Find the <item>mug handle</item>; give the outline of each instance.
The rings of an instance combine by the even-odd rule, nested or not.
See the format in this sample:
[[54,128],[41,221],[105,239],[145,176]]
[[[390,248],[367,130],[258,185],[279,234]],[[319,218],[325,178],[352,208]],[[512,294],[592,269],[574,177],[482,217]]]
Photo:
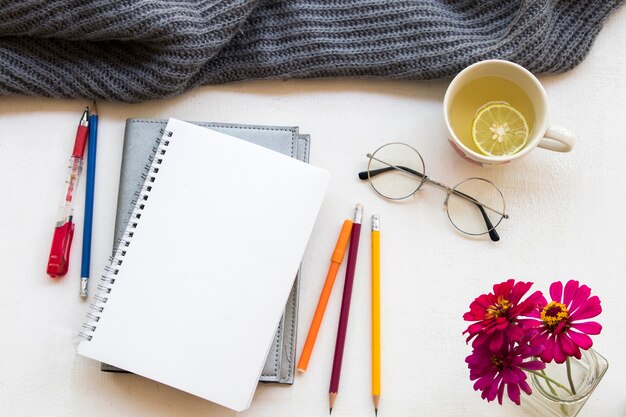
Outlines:
[[575,134],[571,131],[561,126],[553,125],[548,128],[545,134],[537,146],[544,149],[559,152],[570,152],[574,147],[576,140]]

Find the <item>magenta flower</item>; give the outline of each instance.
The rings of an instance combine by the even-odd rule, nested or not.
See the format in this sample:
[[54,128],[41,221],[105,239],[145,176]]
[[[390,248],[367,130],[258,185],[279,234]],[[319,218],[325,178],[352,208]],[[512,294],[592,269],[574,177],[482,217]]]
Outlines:
[[476,337],[472,346],[487,345],[491,351],[497,351],[505,344],[505,340],[512,341],[520,341],[524,335],[523,326],[536,324],[535,320],[522,318],[533,314],[541,300],[545,300],[538,290],[522,301],[522,298],[532,286],[531,282],[516,282],[512,279],[508,280],[493,286],[493,293],[483,294],[474,300],[470,305],[470,311],[466,312],[463,317],[465,321],[475,321],[463,333],[468,333],[467,342]]
[[524,336],[522,343],[510,342],[503,344],[499,350],[495,352],[491,351],[487,345],[479,345],[475,347],[472,354],[465,359],[470,371],[470,380],[475,381],[473,390],[482,390],[481,397],[489,402],[497,397],[500,404],[502,404],[505,388],[509,397],[515,404],[520,405],[520,394],[522,390],[529,395],[533,392],[526,381],[527,375],[523,370],[535,371],[544,369],[546,365],[541,360],[529,359],[540,354],[543,347],[539,345],[531,347]]
[[568,357],[582,358],[580,349],[587,350],[594,344],[588,335],[598,335],[603,328],[599,323],[592,321],[583,321],[598,316],[602,311],[600,300],[597,296],[590,297],[591,289],[585,285],[579,285],[579,281],[571,280],[566,283],[564,289],[562,283],[558,281],[553,283],[550,287],[551,302],[547,303],[544,297],[539,304],[539,332],[535,338],[530,341],[533,346],[540,345],[545,346],[540,358],[545,362],[549,362],[553,360],[557,363],[564,363]]

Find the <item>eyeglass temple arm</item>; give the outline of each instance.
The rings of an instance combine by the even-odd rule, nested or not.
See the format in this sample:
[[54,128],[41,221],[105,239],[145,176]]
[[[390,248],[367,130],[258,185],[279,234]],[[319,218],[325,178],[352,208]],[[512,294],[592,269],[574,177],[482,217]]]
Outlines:
[[[487,227],[490,239],[495,242],[500,240],[500,238],[483,207],[472,197],[457,190],[453,192],[465,198],[477,206],[484,220]],[[394,167],[391,166],[369,171],[369,176],[367,171],[358,172],[359,179],[366,180],[377,175],[399,168],[403,170],[424,179],[424,174],[403,166]]]
[[491,240],[495,242],[499,241],[500,239],[499,235],[491,222],[484,209],[481,205],[477,204],[475,204],[478,208],[480,211],[483,218],[488,229],[488,233]]
[[403,166],[397,166],[397,168],[394,166],[387,167],[369,171],[369,177],[368,175],[368,171],[363,171],[358,173],[359,179],[363,180],[367,180],[367,179],[389,171],[396,170],[399,168],[402,170],[412,174],[421,178],[425,178],[423,174],[410,168]]

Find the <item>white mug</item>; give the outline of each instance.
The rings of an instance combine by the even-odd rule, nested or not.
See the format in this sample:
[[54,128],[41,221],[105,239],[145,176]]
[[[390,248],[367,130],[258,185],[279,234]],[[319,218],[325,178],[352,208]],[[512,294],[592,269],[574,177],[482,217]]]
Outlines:
[[[446,92],[443,103],[445,121],[448,131],[448,141],[455,151],[465,159],[483,166],[495,166],[507,163],[523,157],[529,153],[536,147],[558,152],[570,152],[575,144],[575,135],[570,131],[562,127],[550,124],[548,119],[547,98],[546,92],[536,77],[520,65],[504,60],[486,60],[474,64],[464,69],[453,79]],[[506,156],[488,156],[471,149],[461,141],[451,126],[450,117],[450,108],[458,92],[471,81],[482,77],[498,77],[513,83],[522,89],[529,99],[534,111],[535,120],[534,127],[529,134],[526,145],[519,152]],[[472,112],[478,109],[467,109]]]

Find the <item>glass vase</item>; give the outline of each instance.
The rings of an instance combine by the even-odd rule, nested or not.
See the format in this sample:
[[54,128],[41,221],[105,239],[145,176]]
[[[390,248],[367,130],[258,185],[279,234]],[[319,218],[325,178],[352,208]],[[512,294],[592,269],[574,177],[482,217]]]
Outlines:
[[[566,363],[558,364],[554,362],[548,363],[543,372],[555,382],[551,382],[535,374],[528,374],[533,390],[532,395],[526,397],[524,402],[531,412],[537,416],[566,417],[576,417],[599,383],[608,369],[608,361],[593,349],[582,351],[581,359],[570,358],[571,382],[568,378]],[[575,387],[573,392],[571,386]],[[559,384],[566,388],[559,387]]]

